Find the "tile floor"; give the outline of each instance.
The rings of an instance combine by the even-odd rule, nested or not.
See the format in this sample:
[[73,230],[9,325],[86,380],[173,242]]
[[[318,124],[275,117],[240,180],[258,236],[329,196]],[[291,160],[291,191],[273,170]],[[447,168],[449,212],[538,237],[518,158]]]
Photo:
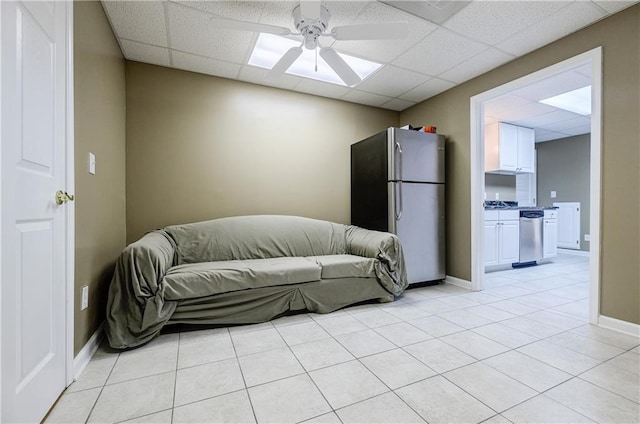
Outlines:
[[304,314],[285,317],[264,324],[164,334],[142,348],[120,353],[101,347],[78,380],[69,387],[49,417],[47,422],[120,422],[175,423],[203,422],[314,423],[480,423],[536,422],[541,423],[640,423],[640,339],[588,325],[588,258],[561,254],[555,261],[534,268],[488,273],[484,292],[470,292],[448,284],[410,289],[394,303],[358,305],[326,315]]

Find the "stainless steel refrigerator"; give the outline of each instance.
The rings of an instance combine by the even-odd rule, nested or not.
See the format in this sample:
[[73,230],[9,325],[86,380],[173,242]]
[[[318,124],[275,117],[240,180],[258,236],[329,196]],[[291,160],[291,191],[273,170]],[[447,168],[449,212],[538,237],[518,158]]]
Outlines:
[[397,128],[391,128],[351,145],[351,224],[365,228],[394,233],[399,237],[404,251],[408,279],[411,284],[445,279],[445,227],[444,203],[445,195],[444,162],[445,153],[444,146],[445,137],[441,135]]

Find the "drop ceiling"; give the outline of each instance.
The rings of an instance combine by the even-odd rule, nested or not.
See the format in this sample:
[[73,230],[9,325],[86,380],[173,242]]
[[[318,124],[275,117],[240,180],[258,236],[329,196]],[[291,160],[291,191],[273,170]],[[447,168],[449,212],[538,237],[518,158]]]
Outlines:
[[590,133],[591,115],[583,115],[554,107],[542,103],[538,101],[563,93],[591,85],[591,71],[590,66],[584,65],[513,91],[508,94],[485,103],[485,124],[496,122],[503,122],[535,129],[536,142],[540,142],[564,138],[582,134]]
[[[352,24],[403,21],[409,22],[409,36],[402,40],[350,41],[335,41],[331,46],[338,51],[383,63],[379,70],[355,87],[338,86],[287,74],[275,83],[267,84],[263,79],[267,71],[247,64],[258,35],[254,33],[217,28],[209,22],[211,16],[289,27],[293,26],[291,12],[298,2],[292,1],[101,1],[126,59],[253,83],[265,85],[399,111],[407,108],[632,5],[638,1],[476,1],[462,2],[438,0],[418,2],[396,1],[322,1],[331,13],[329,27]],[[513,102],[521,102],[520,96],[514,95]]]

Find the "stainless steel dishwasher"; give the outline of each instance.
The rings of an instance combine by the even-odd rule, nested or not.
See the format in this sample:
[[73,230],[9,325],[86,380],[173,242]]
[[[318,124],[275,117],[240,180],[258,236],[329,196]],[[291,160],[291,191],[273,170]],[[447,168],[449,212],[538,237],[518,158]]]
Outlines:
[[524,264],[534,262],[543,258],[543,226],[544,210],[520,210],[519,240],[520,244],[519,264]]

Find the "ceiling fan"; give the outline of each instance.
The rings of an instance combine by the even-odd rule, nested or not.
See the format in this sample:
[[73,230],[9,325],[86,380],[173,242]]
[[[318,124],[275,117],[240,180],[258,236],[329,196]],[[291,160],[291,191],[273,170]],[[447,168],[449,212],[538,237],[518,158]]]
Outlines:
[[408,33],[408,22],[395,22],[351,25],[334,27],[329,33],[327,31],[330,14],[327,8],[321,5],[321,1],[311,0],[301,0],[292,12],[296,32],[286,27],[214,17],[209,20],[220,28],[249,31],[272,34],[281,36],[300,35],[304,38],[301,45],[290,49],[286,52],[266,75],[265,80],[272,82],[277,80],[296,60],[303,52],[303,47],[310,50],[320,49],[319,54],[347,86],[353,86],[361,82],[361,78],[340,56],[332,47],[322,47],[319,41],[319,37],[331,37],[336,40],[362,40],[401,39],[406,37]]

